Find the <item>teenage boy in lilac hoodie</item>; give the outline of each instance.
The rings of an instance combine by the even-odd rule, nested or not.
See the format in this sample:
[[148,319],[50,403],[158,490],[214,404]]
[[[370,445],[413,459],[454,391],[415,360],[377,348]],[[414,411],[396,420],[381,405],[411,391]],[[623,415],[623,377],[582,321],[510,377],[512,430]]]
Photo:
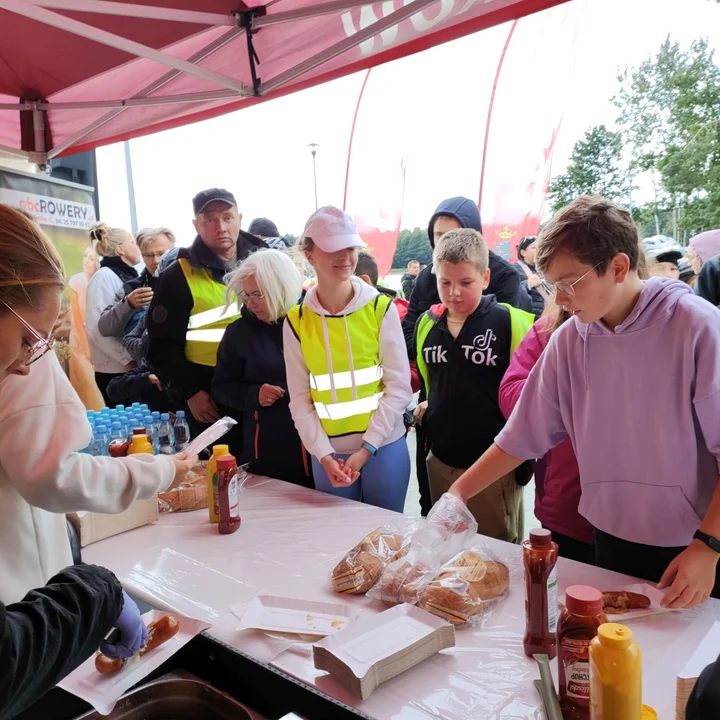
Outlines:
[[669,586],[662,604],[674,608],[693,607],[711,596],[720,597],[717,569],[720,547],[720,311],[692,293],[689,287],[678,281],[656,277],[644,282],[637,275],[639,251],[637,231],[629,212],[599,197],[580,197],[562,210],[550,221],[539,237],[536,265],[556,290],[555,300],[574,316],[554,333],[546,349],[531,372],[512,415],[490,448],[449,490],[465,501],[517,467],[524,459],[540,457],[569,437],[578,459],[582,490],[579,512],[596,528],[596,562],[601,566]]

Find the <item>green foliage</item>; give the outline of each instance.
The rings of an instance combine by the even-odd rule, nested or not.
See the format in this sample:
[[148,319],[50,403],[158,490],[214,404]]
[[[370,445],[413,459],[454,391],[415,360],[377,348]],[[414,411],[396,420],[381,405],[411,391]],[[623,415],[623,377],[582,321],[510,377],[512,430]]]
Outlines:
[[609,131],[603,124],[587,130],[583,139],[577,141],[573,149],[570,163],[565,173],[555,177],[550,183],[549,198],[552,211],[556,212],[575,198],[582,195],[593,194],[601,195],[609,199],[621,201],[629,196],[631,188],[628,172],[621,166],[622,140],[619,133]]
[[392,267],[396,269],[406,268],[408,263],[412,260],[417,260],[422,263],[429,264],[432,260],[432,249],[429,242],[427,232],[427,228],[421,228],[417,227],[413,230],[405,229],[400,231],[397,247],[393,260]]
[[286,233],[283,237],[283,239],[288,246],[290,247],[295,245],[297,240],[297,236],[294,235],[289,233]]

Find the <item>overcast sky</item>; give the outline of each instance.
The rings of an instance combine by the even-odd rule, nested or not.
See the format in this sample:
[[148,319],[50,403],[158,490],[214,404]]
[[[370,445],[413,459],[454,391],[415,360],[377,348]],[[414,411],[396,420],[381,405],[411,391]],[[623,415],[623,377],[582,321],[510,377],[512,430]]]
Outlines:
[[[317,167],[320,204],[342,205],[350,126],[364,72],[215,119],[132,141],[131,146],[139,226],[170,226],[184,246],[193,239],[191,197],[199,190],[214,186],[225,187],[235,193],[246,226],[256,216],[273,218],[282,232],[299,233],[314,207],[312,164],[308,143],[318,143]],[[406,101],[400,117],[389,117],[385,120],[408,132],[408,168],[402,227],[424,226],[440,199],[460,194],[478,198],[479,163],[466,161],[480,140],[472,130],[472,112],[486,112],[488,92],[496,66],[482,60],[495,55],[507,36],[507,26],[499,26],[373,70],[375,94],[387,92],[389,105],[401,86]],[[720,4],[704,0],[588,0],[577,44],[575,74],[554,156],[553,173],[563,171],[573,145],[589,126],[602,123],[612,126],[617,113],[610,100],[616,89],[618,68],[638,64],[657,49],[668,33],[685,45],[696,37],[714,35],[716,46],[720,46]],[[98,149],[100,207],[102,219],[113,226],[131,227],[122,144]],[[519,107],[529,117],[543,108]]]

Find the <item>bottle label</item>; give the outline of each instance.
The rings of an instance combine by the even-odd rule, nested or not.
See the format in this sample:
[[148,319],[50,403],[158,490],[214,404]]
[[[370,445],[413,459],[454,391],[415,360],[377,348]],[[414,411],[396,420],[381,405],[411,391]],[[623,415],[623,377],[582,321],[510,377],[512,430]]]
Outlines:
[[566,636],[561,639],[559,653],[564,669],[564,674],[566,686],[566,695],[571,698],[579,700],[590,701],[590,679],[589,648],[590,640],[586,638],[575,638]]
[[556,633],[558,614],[557,583],[557,567],[554,567],[548,578],[547,587],[548,615],[548,630],[550,634]]
[[239,518],[239,507],[238,492],[237,475],[233,475],[229,483],[228,489],[229,518],[234,519]]

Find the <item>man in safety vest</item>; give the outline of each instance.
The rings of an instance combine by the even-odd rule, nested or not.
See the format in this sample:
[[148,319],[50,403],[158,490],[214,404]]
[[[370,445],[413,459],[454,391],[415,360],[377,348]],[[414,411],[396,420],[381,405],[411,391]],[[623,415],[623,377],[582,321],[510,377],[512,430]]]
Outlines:
[[210,394],[213,374],[219,345],[226,327],[240,316],[236,301],[226,306],[224,275],[254,250],[267,247],[263,241],[241,230],[242,215],[238,211],[236,199],[228,190],[213,188],[198,193],[193,200],[194,221],[197,236],[191,247],[159,277],[148,316],[147,327],[150,341],[148,359],[160,380],[179,396],[187,405],[194,434],[219,418],[220,413]]

